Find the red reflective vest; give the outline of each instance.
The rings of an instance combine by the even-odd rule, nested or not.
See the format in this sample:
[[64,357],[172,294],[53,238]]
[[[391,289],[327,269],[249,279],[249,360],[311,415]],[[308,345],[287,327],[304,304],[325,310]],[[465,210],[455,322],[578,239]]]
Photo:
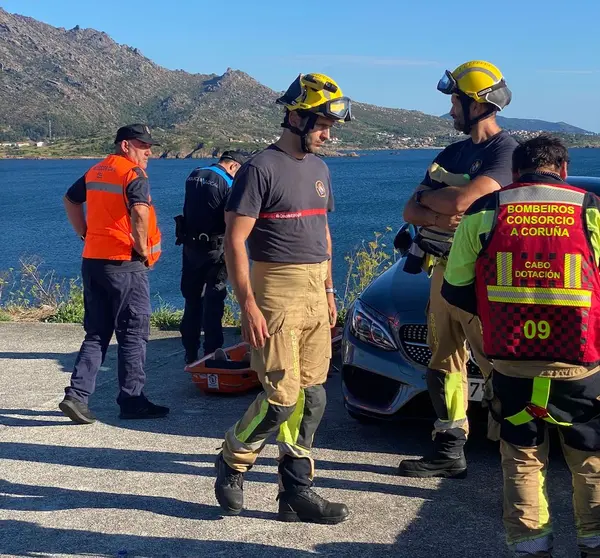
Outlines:
[[[139,176],[133,169],[140,167],[121,155],[111,155],[91,168],[85,175],[87,212],[87,229],[83,254],[84,258],[116,260],[131,260],[134,243],[132,235],[131,221],[127,205],[126,190],[128,184]],[[161,252],[161,234],[157,224],[156,214],[152,203],[149,208],[148,239],[148,264],[152,265],[159,259]]]
[[600,362],[600,282],[598,270],[586,227],[584,201],[585,191],[568,185],[530,184],[518,183],[499,191],[495,224],[476,262],[476,290],[478,313],[482,324],[485,352],[491,359],[560,361],[580,365],[592,365]]

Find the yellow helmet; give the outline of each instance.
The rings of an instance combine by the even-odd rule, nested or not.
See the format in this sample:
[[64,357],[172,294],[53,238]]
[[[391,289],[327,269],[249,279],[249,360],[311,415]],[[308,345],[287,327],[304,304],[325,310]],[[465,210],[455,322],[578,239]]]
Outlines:
[[478,60],[467,62],[459,66],[452,72],[447,70],[438,83],[437,89],[446,94],[461,93],[479,103],[488,103],[501,110],[511,102],[512,94],[505,81],[502,74],[498,68],[489,62]]
[[284,94],[276,100],[277,104],[283,105],[290,111],[305,111],[339,121],[351,121],[351,100],[343,95],[342,90],[334,80],[326,75],[318,73],[309,74],[300,74]]

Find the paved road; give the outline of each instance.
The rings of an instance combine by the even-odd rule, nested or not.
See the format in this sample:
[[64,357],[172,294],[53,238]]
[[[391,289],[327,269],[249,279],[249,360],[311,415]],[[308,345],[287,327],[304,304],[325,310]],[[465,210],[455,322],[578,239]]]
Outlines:
[[[82,337],[81,327],[73,325],[0,323],[0,556],[114,556],[124,548],[130,557],[278,557],[340,556],[426,558],[505,557],[501,520],[501,476],[496,446],[485,442],[479,430],[468,444],[469,476],[466,480],[417,480],[393,476],[400,457],[419,455],[428,448],[429,428],[426,423],[408,422],[380,425],[362,425],[347,417],[342,405],[339,373],[333,372],[327,384],[329,404],[316,440],[317,490],[327,498],[348,503],[352,513],[350,520],[337,526],[277,523],[275,447],[269,444],[255,467],[247,476],[246,491],[247,510],[239,517],[222,517],[213,496],[213,462],[224,431],[239,418],[254,396],[205,396],[195,388],[182,366],[183,354],[176,333],[153,332],[148,351],[148,394],[152,400],[172,406],[169,418],[153,421],[121,421],[117,418],[115,357],[117,348],[112,345],[90,406],[100,420],[91,426],[75,426],[57,410]],[[556,558],[571,558],[576,555],[570,503],[570,480],[561,459],[554,460],[549,481],[559,533]]]

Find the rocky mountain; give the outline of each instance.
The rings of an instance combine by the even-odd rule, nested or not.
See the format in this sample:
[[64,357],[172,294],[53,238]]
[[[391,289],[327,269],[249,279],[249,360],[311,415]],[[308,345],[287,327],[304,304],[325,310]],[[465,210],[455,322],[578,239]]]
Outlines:
[[[104,32],[76,27],[69,30],[54,27],[31,18],[9,13],[0,8],[0,140],[39,139],[47,137],[50,121],[53,137],[81,137],[113,133],[116,126],[133,121],[143,121],[170,134],[188,138],[191,143],[223,143],[231,139],[253,143],[260,139],[269,140],[279,132],[282,110],[273,103],[278,94],[243,72],[229,69],[222,75],[203,75],[165,69],[147,58],[136,48],[118,44]],[[391,109],[356,103],[355,108],[356,121],[350,126],[343,127],[337,135],[345,143],[364,146],[393,141],[396,136],[445,136],[453,133],[451,125],[442,119],[415,111]]]
[[[137,48],[117,43],[105,33],[77,26],[72,29],[57,28],[31,18],[9,13],[0,7],[0,141],[39,140],[48,138],[50,126],[53,138],[100,138],[108,142],[118,126],[135,121],[148,123],[164,143],[170,154],[203,154],[215,148],[237,144],[259,146],[272,141],[281,131],[282,109],[273,103],[279,94],[241,71],[229,69],[222,75],[193,74],[180,70],[168,70],[147,59]],[[353,106],[354,122],[335,129],[334,148],[396,148],[449,143],[458,137],[449,120],[415,111],[386,108],[355,102]]]

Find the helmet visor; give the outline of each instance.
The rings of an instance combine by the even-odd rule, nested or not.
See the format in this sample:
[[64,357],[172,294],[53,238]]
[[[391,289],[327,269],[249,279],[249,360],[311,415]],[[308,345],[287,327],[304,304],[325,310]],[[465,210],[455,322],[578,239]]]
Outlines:
[[351,100],[347,97],[340,97],[328,101],[317,108],[318,113],[328,118],[339,121],[351,121]]
[[439,81],[437,86],[437,90],[445,94],[449,95],[454,93],[458,91],[457,83],[450,71],[446,70],[443,76]]

